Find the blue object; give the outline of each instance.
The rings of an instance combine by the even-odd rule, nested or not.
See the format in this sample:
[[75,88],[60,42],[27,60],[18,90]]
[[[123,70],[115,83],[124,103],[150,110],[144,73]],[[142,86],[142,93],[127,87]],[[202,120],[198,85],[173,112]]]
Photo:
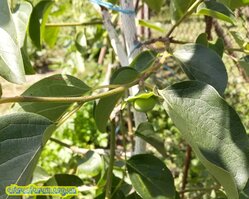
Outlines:
[[129,55],[130,58],[134,52],[135,52],[135,50],[140,48],[140,46],[141,48],[143,44],[140,42],[136,42],[138,43],[134,46]]
[[90,2],[95,3],[108,9],[110,9],[116,11],[121,12],[125,14],[135,14],[135,11],[133,10],[122,9],[120,6],[114,5],[112,3],[103,1],[101,0],[90,0]]

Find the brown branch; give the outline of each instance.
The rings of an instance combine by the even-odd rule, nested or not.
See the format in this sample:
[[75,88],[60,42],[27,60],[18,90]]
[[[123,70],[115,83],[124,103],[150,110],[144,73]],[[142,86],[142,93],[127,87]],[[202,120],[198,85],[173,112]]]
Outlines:
[[208,40],[212,40],[212,33],[211,35],[212,29],[212,27],[213,23],[212,25],[213,18],[209,16],[205,16],[204,20],[205,19],[206,28],[205,26],[205,33],[207,34],[207,38]]
[[185,191],[184,193],[187,184],[188,172],[190,167],[191,159],[191,154],[192,150],[190,146],[191,145],[187,145],[185,160],[184,165],[183,178],[182,183],[181,194],[181,198],[183,199],[184,197],[184,195]]
[[[229,38],[228,37],[225,33],[223,29],[220,24],[219,24],[217,20],[213,20],[213,24],[215,29],[216,34],[220,37],[223,38],[225,46],[229,55],[232,57],[237,59],[237,54],[233,51],[228,49],[233,49],[232,43],[231,43]],[[248,82],[249,80],[246,74],[245,75],[245,71],[242,69],[237,61],[234,60],[236,59],[232,59],[232,60],[237,68],[240,74],[244,79],[244,80]]]

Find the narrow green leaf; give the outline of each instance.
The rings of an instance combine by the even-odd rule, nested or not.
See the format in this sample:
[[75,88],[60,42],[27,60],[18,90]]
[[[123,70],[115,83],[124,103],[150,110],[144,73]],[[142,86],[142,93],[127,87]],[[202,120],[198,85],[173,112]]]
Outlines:
[[153,23],[143,20],[140,19],[138,22],[140,26],[143,26],[154,30],[158,31],[162,33],[165,33],[165,30],[154,23]]
[[143,0],[149,7],[151,9],[157,12],[159,12],[160,11],[162,6],[164,2],[163,0]]
[[154,156],[149,154],[140,154],[131,157],[127,162],[127,168],[129,176],[133,185],[135,189],[143,199],[175,199],[175,193],[174,180],[172,175],[170,171],[161,160]]
[[44,34],[44,42],[51,48],[55,46],[53,45],[55,45],[59,34],[60,28],[61,27],[45,27]]
[[[97,127],[101,132],[105,132],[106,130],[106,126],[111,113],[113,110],[118,101],[122,96],[125,93],[120,93],[108,97],[102,98],[99,101],[95,108],[94,113],[94,117]],[[131,82],[135,80],[138,76],[138,72],[134,69],[130,67],[123,67],[114,72],[114,73],[111,78],[110,83],[113,84],[126,84]]]
[[206,1],[200,4],[197,8],[197,13],[201,15],[204,15],[216,18],[220,20],[234,24],[235,24],[235,18],[234,14],[228,7],[221,3],[217,2],[213,0],[209,1]]
[[47,11],[50,10],[51,7],[53,3],[51,0],[44,0],[42,1],[41,1],[34,7],[32,12],[31,14],[29,28],[29,34],[31,39],[36,47],[40,49],[41,47],[43,31],[45,26],[44,23],[46,22],[47,16]]
[[215,87],[220,94],[223,95],[225,89],[227,84],[228,79],[226,69],[224,64],[222,60],[217,53],[210,49],[202,45],[198,44],[187,44],[182,46],[173,53],[174,57],[181,63],[182,68],[189,78],[193,80],[197,80],[205,82]]
[[191,146],[199,159],[208,170],[219,182],[224,188],[229,199],[239,199],[239,191],[242,191],[245,187],[249,177],[249,139],[238,115],[217,92],[212,86],[198,81],[187,81],[185,82],[181,82],[159,91],[159,93],[164,99],[163,105],[169,115],[177,127]]
[[239,63],[240,67],[242,67],[245,71],[248,77],[249,75],[249,55],[248,55],[246,56],[245,56],[239,59]]
[[139,72],[140,72],[140,73],[144,71],[150,67],[155,63],[157,54],[155,51],[147,50],[142,52],[137,56],[135,58],[130,65],[130,67],[134,68],[135,69]]
[[153,126],[149,123],[147,122],[143,122],[145,123],[141,123],[137,128],[135,135],[141,138],[151,145],[157,149],[157,150],[163,157],[167,157],[167,154],[164,145],[164,139],[157,134],[156,133],[154,130]]
[[235,41],[239,46],[241,48],[245,47],[244,46],[245,39],[243,38],[239,32],[231,31],[230,32]]
[[27,48],[27,41],[26,39],[28,38],[25,38],[24,44],[22,48],[21,49],[21,53],[23,61],[24,68],[25,70],[25,74],[28,75],[34,74],[36,73],[34,69],[31,64],[31,63],[27,50],[28,46]]
[[34,170],[43,146],[51,135],[51,130],[54,128],[51,121],[41,116],[31,113],[18,113],[2,116],[0,118],[0,180],[0,198],[4,199],[9,197],[5,195],[5,188],[12,184],[16,184],[24,186],[30,183],[33,171]]
[[181,19],[181,17],[185,14],[189,7],[193,4],[195,0],[184,0],[184,4],[182,0],[171,0],[170,3],[170,8],[171,22],[174,24]]
[[[52,97],[73,97],[81,96],[91,89],[85,83],[78,79],[74,77],[69,75],[64,75],[58,74],[43,79],[34,84],[27,89],[21,96],[29,96]],[[22,102],[18,104],[21,106],[21,109],[27,112],[33,112],[39,114],[48,118],[53,121],[55,121],[61,117],[72,104],[73,103],[52,103],[46,102],[42,103],[38,102]]]

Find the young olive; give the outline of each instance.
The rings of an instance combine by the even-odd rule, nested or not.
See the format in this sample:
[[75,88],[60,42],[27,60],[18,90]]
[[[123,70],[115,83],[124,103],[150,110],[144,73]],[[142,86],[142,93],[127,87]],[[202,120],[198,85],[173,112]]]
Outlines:
[[155,97],[151,96],[153,97],[145,98],[139,98],[134,100],[133,105],[135,109],[136,110],[140,112],[145,112],[149,111],[153,109],[156,103],[156,101]]

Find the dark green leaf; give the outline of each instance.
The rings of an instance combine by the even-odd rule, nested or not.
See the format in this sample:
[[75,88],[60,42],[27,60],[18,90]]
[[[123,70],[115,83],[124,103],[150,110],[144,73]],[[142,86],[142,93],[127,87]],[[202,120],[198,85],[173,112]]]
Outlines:
[[23,47],[21,48],[21,52],[23,60],[24,70],[25,68],[25,74],[28,75],[35,74],[35,71],[31,64],[29,56],[27,50],[27,38],[26,36]]
[[246,56],[239,59],[239,64],[245,71],[248,77],[249,75],[249,55]]
[[212,50],[202,45],[198,44],[187,44],[182,46],[179,49],[174,52],[174,57],[178,60],[180,61],[182,68],[186,74],[187,74],[190,79],[202,81],[207,83],[215,87],[222,96],[226,87],[228,78],[225,66],[222,60],[217,53],[216,53]]
[[[43,33],[42,30],[42,24],[44,29],[46,21],[47,16],[47,12],[50,11],[51,7],[53,3],[51,0],[42,0],[44,1],[40,1],[34,8],[31,14],[29,28],[29,34],[31,39],[36,47],[40,49],[41,48],[42,38]],[[45,15],[46,13],[46,17],[44,17]]]
[[83,181],[77,176],[68,174],[57,174],[55,175],[47,181],[44,185],[49,186],[79,186],[83,185]]
[[54,128],[51,121],[41,116],[31,113],[20,113],[16,114],[12,114],[3,116],[0,117],[0,178],[0,199],[8,198],[5,194],[5,187],[12,184],[25,185],[29,184],[31,181],[32,174],[37,162],[43,146],[51,135],[51,131]]
[[235,23],[235,17],[233,13],[228,7],[221,3],[217,2],[213,0],[209,1],[206,1],[200,4],[197,8],[197,13],[199,14],[208,16],[216,18],[233,24]]
[[224,43],[223,39],[219,38],[218,38],[214,44],[208,41],[207,36],[207,34],[205,33],[203,33],[199,35],[196,41],[197,44],[200,44],[213,50],[221,57],[223,56],[224,50]]
[[249,0],[218,0],[218,2],[224,3],[226,5],[231,9],[235,9],[241,7],[243,7],[249,5]]
[[175,192],[174,181],[171,173],[162,161],[154,156],[149,154],[140,154],[132,157],[127,161],[127,167],[129,176],[133,185],[135,189],[143,199],[175,199]]
[[128,195],[126,199],[143,199],[135,192],[131,193],[133,194]]
[[[64,75],[58,74],[43,79],[34,84],[25,91],[21,96],[29,96],[52,97],[74,97],[81,96],[90,90],[90,89],[85,83],[78,79],[74,77],[69,75]],[[29,112],[33,112],[44,116],[48,118],[53,121],[55,121],[61,117],[65,112],[73,103],[52,103],[46,102],[42,103],[38,102],[21,102],[19,104],[24,111]]]
[[185,14],[189,7],[193,4],[195,0],[184,0],[184,4],[182,0],[171,0],[170,3],[170,10],[171,20],[174,25],[184,14]]
[[198,44],[200,44],[206,47],[208,47],[208,45],[209,45],[207,36],[209,36],[205,33],[202,33],[197,37],[196,42]]
[[229,199],[239,199],[239,191],[242,191],[245,187],[249,177],[249,139],[238,115],[223,99],[212,86],[198,81],[187,81],[185,82],[178,83],[158,92],[160,93],[164,99],[163,105],[176,126],[181,132],[193,149],[197,156],[208,170],[219,182],[224,188]]
[[145,51],[144,51],[137,56],[135,58],[130,65],[130,67],[134,68],[135,69],[139,72],[141,73],[142,72],[149,68],[149,67],[153,65],[156,60],[156,55],[158,54],[154,51],[149,50]]
[[[101,132],[105,132],[106,130],[106,126],[111,113],[113,110],[118,101],[122,96],[125,93],[120,93],[108,97],[102,98],[99,101],[95,108],[94,113],[94,117],[97,127]],[[125,84],[129,83],[133,81],[137,78],[138,74],[138,73],[135,69],[128,67],[123,67],[114,72],[114,74],[112,75],[110,83],[113,84]]]
[[214,44],[213,43],[209,43],[209,48],[213,50],[222,58],[224,51],[224,43],[223,39],[219,38],[218,38]]
[[159,12],[160,11],[162,6],[164,2],[163,0],[143,0],[149,7],[151,9],[157,11],[155,12]]
[[135,133],[135,135],[141,138],[151,145],[156,148],[159,153],[160,153],[165,157],[167,157],[167,154],[164,145],[164,139],[159,136],[154,130],[153,126],[149,123],[148,122],[144,122],[139,125]]

